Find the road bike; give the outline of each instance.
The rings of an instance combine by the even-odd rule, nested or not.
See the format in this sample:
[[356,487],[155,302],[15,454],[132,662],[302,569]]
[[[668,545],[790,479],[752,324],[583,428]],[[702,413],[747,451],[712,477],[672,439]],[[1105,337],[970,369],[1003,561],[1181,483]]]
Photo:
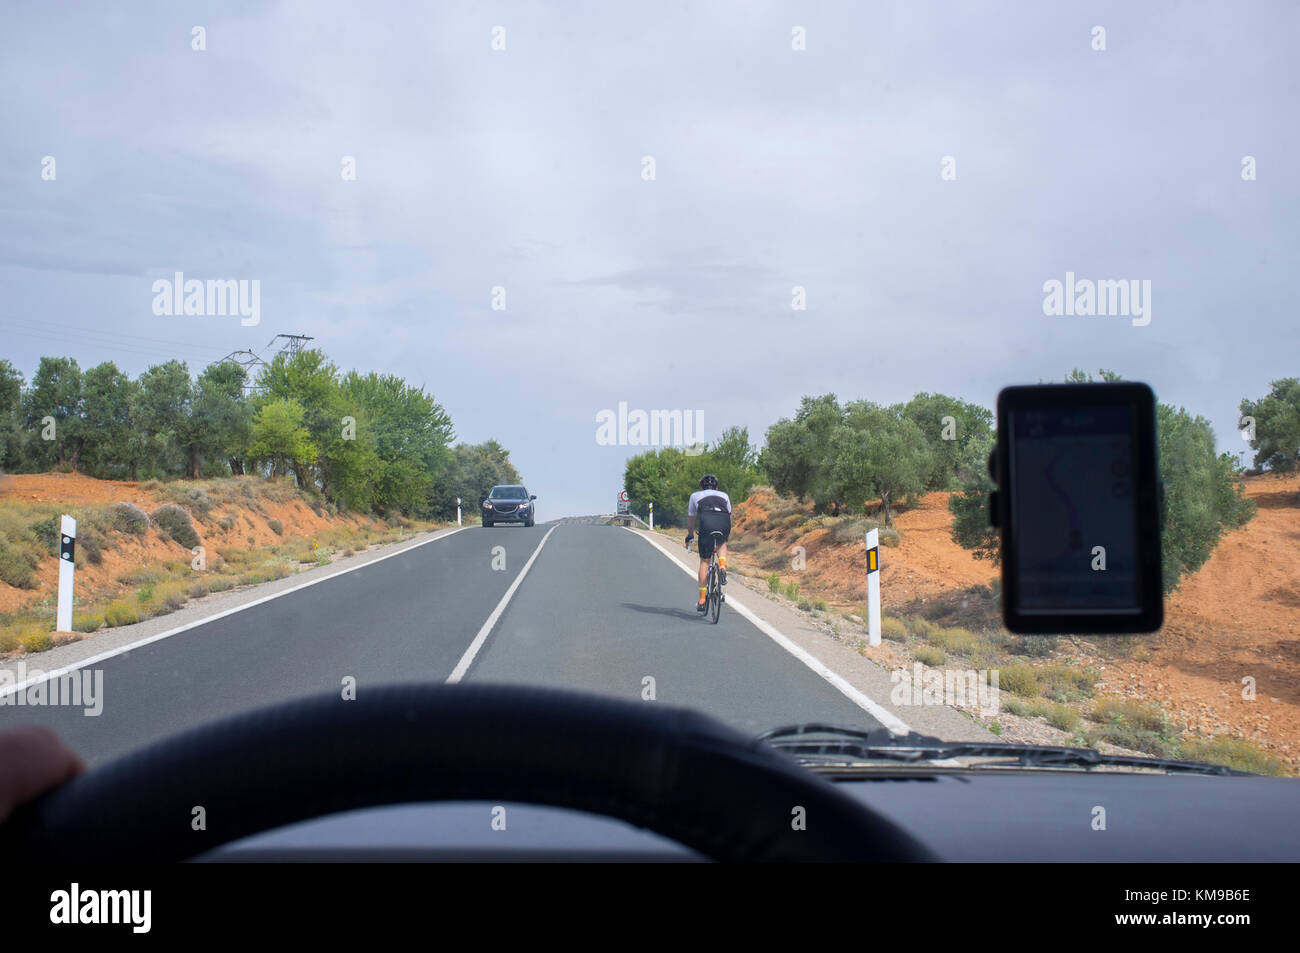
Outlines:
[[[710,558],[706,586],[706,602],[708,606],[707,613],[710,617],[713,624],[717,624],[720,616],[721,605],[725,600],[725,595],[721,582],[719,558],[717,550],[721,543],[723,534],[717,530],[711,531],[710,535],[715,537],[713,549]],[[688,543],[687,550],[691,548]]]

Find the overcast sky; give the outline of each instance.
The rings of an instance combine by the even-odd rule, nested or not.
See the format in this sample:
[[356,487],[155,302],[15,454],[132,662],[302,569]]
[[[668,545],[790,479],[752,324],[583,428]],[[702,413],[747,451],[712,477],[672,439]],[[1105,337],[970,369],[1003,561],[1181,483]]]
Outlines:
[[[428,389],[451,414],[459,439],[505,443],[547,517],[611,511],[627,457],[645,448],[597,444],[597,412],[617,408],[703,410],[705,438],[744,424],[755,442],[806,393],[894,402],[928,390],[992,405],[999,387],[1105,367],[1152,384],[1161,399],[1212,419],[1223,450],[1245,447],[1233,430],[1241,397],[1263,395],[1272,379],[1300,374],[1295,286],[1300,228],[1297,71],[1300,17],[1295,3],[595,3],[6,3],[0,33],[0,351],[30,378],[41,354],[72,355],[84,368],[108,359],[132,374],[174,356],[196,369],[241,347],[265,354],[275,333],[307,333],[341,367],[395,373]],[[259,280],[261,323],[246,328],[236,316],[155,316],[152,283],[180,271],[188,278]],[[1151,281],[1150,324],[1122,316],[1044,315],[1044,284],[1076,279]],[[806,311],[792,309],[793,287],[806,288]],[[343,156],[356,157],[355,182],[341,175]],[[42,179],[44,157],[55,158],[56,179]],[[1244,157],[1254,156],[1256,179],[1243,180]],[[492,309],[496,286],[505,288],[505,310]]]

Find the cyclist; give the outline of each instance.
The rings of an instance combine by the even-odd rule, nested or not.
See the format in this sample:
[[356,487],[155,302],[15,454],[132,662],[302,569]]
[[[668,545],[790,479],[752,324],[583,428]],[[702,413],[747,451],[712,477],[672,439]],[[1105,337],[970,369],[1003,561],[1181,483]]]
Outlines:
[[707,606],[706,600],[708,565],[714,549],[714,531],[719,532],[721,536],[717,549],[718,553],[721,585],[726,585],[726,565],[727,549],[726,544],[731,528],[731,503],[728,494],[718,489],[718,480],[714,474],[705,474],[699,482],[700,489],[690,495],[688,506],[688,532],[685,542],[688,549],[694,537],[697,520],[699,524],[699,542],[698,551],[700,559],[698,574],[699,591],[698,612],[705,613]]

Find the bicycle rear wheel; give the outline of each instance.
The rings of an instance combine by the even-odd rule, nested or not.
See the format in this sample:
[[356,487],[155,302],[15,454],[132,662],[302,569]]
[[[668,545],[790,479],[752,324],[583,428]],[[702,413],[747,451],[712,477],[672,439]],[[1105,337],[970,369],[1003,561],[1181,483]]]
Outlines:
[[720,616],[720,610],[722,598],[720,581],[716,562],[710,566],[708,596],[710,603],[711,622],[716,625]]

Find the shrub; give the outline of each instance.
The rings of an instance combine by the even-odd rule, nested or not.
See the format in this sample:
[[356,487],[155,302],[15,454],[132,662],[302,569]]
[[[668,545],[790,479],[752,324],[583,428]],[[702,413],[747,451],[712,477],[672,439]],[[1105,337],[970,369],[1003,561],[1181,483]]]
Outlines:
[[998,668],[999,690],[1030,698],[1038,696],[1040,692],[1040,684],[1037,674],[1033,668],[1027,665],[1015,664]]
[[884,616],[881,620],[881,633],[882,639],[900,642],[904,642],[907,637],[907,632],[906,627],[901,620],[891,616]]
[[1047,706],[1045,713],[1046,721],[1054,727],[1067,731],[1073,731],[1077,726],[1080,720],[1078,713],[1065,705],[1052,703]]
[[1125,723],[1116,723],[1096,726],[1085,733],[1085,744],[1095,747],[1104,742],[1123,748],[1159,757],[1173,757],[1176,753],[1177,747],[1174,741],[1166,735],[1152,731],[1138,728],[1134,725]]
[[267,520],[267,524],[274,533],[279,536],[283,536],[284,528],[282,521],[272,518]]
[[21,645],[24,651],[30,653],[43,652],[53,647],[52,633],[43,629],[43,627],[34,627],[22,637]]
[[936,628],[934,624],[923,618],[912,618],[909,623],[909,627],[912,634],[919,638],[928,640],[929,636]]
[[166,498],[181,504],[186,508],[198,514],[201,519],[207,519],[214,504],[213,500],[203,488],[194,486],[171,485],[166,494]]
[[110,627],[115,627],[137,623],[140,617],[137,609],[125,600],[116,600],[104,609],[103,617],[105,624]]
[[120,584],[128,586],[137,586],[162,581],[166,574],[157,568],[145,566],[134,569],[118,576],[117,580]]
[[234,518],[230,516],[224,516],[218,522],[218,524],[222,530],[229,532],[234,528],[235,524]]
[[209,594],[210,590],[209,584],[207,580],[200,579],[195,581],[189,586],[188,593],[189,598],[193,599],[200,598]]
[[121,532],[136,534],[143,534],[149,527],[150,523],[149,518],[145,511],[134,504],[127,502],[118,502],[112,506],[112,525]]
[[945,661],[946,656],[942,649],[934,646],[918,646],[913,654],[915,659],[925,665],[932,667],[940,665]]
[[977,642],[977,637],[966,629],[955,627],[941,628],[935,627],[925,637],[930,643],[955,653],[966,653],[972,650]]
[[1052,656],[1056,651],[1059,643],[1059,636],[1045,635],[1037,636],[1033,635],[1025,636],[1015,636],[1009,645],[1013,654],[1039,658]]
[[0,536],[0,580],[13,587],[24,589],[36,589],[37,582],[35,572],[41,557],[41,552],[36,542],[18,543]]
[[1008,714],[1016,716],[1029,716],[1035,714],[1035,710],[1028,704],[1016,698],[1012,697],[1005,700],[1000,700],[999,705],[1000,709]]
[[86,561],[93,565],[99,565],[103,562],[102,549],[103,539],[95,530],[79,531],[77,542],[77,553],[84,553]]
[[189,514],[181,507],[173,503],[167,503],[154,510],[151,516],[152,520],[175,541],[188,549],[199,545],[200,539],[192,524]]
[[1211,738],[1197,737],[1186,741],[1182,744],[1180,753],[1183,759],[1222,765],[1238,770],[1267,775],[1280,775],[1286,772],[1282,762],[1248,742],[1225,735],[1218,735]]
[[96,631],[104,625],[104,619],[101,615],[95,614],[87,614],[85,615],[74,615],[72,627],[74,632],[87,633],[92,633]]
[[773,593],[779,593],[781,589],[780,575],[774,572],[769,576],[767,580],[769,591]]
[[61,530],[61,518],[55,514],[31,524],[31,534],[49,555],[58,555],[60,550]]
[[833,541],[839,543],[855,542],[860,543],[864,540],[865,532],[876,524],[863,519],[849,519],[841,518],[837,520],[832,517],[830,536]]
[[783,587],[783,593],[785,597],[791,600],[798,600],[800,588],[798,583],[794,582],[790,582]]
[[1074,700],[1092,695],[1097,679],[1096,673],[1090,668],[1080,669],[1061,662],[1043,666],[1037,669],[1043,695],[1055,701],[1061,702]]
[[1096,700],[1093,704],[1090,717],[1094,722],[1114,724],[1127,724],[1143,730],[1162,732],[1168,729],[1167,717],[1159,705],[1134,699],[1107,696]]

